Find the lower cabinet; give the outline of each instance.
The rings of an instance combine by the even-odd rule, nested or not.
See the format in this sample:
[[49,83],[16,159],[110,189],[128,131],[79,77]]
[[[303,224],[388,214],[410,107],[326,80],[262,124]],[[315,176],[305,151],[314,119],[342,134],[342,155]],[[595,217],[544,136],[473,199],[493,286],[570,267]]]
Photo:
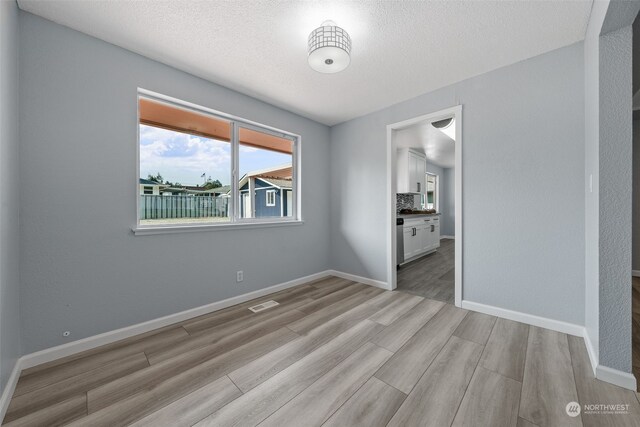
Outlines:
[[422,252],[424,252],[428,251],[432,249],[434,245],[434,241],[433,237],[432,226],[431,224],[427,224],[423,226],[422,233]]
[[427,219],[429,220],[415,220],[410,222],[406,222],[403,230],[404,236],[404,259],[406,260],[417,256],[421,254],[435,250],[440,246],[440,233],[439,220]]
[[433,222],[426,225],[424,229],[423,236],[422,247],[423,251],[430,251],[436,249],[440,246],[440,228],[438,222]]
[[404,232],[404,256],[405,260],[413,257],[419,254],[423,250],[422,243],[422,235],[419,226],[405,226],[403,230]]

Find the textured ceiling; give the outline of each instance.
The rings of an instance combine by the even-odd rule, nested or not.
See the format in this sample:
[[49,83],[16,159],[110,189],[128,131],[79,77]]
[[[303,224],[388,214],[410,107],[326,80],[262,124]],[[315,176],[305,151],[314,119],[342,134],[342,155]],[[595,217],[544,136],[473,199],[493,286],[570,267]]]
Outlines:
[[[418,150],[424,152],[429,162],[437,166],[444,168],[451,168],[455,166],[455,141],[440,130],[433,127],[430,122],[424,122],[396,131],[394,135],[394,140],[397,148],[413,148]],[[455,123],[451,123],[451,127],[455,130]]]
[[[18,0],[22,9],[196,75],[329,125],[348,120],[473,76],[564,46],[583,40],[592,1],[379,1],[291,1],[255,0],[233,1],[54,1]],[[307,64],[306,40],[309,32],[329,18],[350,32],[353,43],[351,66],[341,73],[328,75],[315,72]]]

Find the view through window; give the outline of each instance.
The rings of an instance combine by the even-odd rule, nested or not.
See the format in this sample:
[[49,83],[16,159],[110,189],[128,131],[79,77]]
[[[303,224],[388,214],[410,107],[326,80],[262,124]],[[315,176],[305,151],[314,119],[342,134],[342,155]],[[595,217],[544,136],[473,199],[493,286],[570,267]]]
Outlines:
[[240,171],[239,194],[240,218],[291,217],[293,204],[293,141],[258,131],[240,127],[239,134],[239,167]]
[[[151,98],[139,97],[139,192],[138,213],[140,225],[202,224],[215,223],[248,222],[262,218],[275,219],[293,219],[295,211],[294,153],[297,138],[245,123],[235,123],[216,115],[177,106]],[[237,161],[238,168],[237,183],[232,186],[232,172]]]
[[422,195],[422,205],[424,209],[438,209],[438,196],[437,179],[437,175],[426,173],[426,193]]

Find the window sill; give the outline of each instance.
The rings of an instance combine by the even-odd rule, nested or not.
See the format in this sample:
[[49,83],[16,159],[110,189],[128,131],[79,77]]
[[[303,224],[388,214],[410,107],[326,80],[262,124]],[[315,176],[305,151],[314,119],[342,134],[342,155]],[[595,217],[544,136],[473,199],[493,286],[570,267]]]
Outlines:
[[133,234],[138,235],[172,234],[177,233],[199,232],[220,231],[243,229],[277,227],[303,225],[304,220],[286,220],[282,221],[264,221],[217,224],[182,225],[154,226],[137,226],[132,228]]

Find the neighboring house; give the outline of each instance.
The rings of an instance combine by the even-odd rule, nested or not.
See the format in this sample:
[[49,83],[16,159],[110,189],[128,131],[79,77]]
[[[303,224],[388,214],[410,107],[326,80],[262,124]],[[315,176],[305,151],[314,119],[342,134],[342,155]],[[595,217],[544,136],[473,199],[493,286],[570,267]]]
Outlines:
[[228,193],[232,190],[230,185],[223,186],[209,189],[205,189],[201,187],[193,186],[184,186],[185,193],[190,194],[202,196],[223,196],[228,197]]
[[139,181],[139,195],[161,195],[161,189],[167,188],[166,186],[154,181],[146,179],[140,178]]
[[[292,215],[293,200],[292,177],[291,178],[292,169],[290,165],[281,166],[247,173],[241,179],[239,183],[240,193],[240,211],[243,218],[258,217],[283,217]],[[250,187],[254,188],[254,196],[252,199]]]
[[[273,217],[290,216],[292,211],[292,180],[256,177],[255,180],[255,217]],[[240,198],[240,208],[242,213],[242,217],[252,217],[246,213],[250,205],[248,202],[249,196],[249,181],[240,187],[241,200]]]
[[209,194],[215,196],[230,197],[231,186],[229,185],[225,185],[224,186],[213,188],[208,190],[204,190]]
[[160,184],[151,180],[141,178],[139,179],[140,191],[139,195],[161,195],[165,196],[178,195],[215,196],[229,197],[229,193],[231,188],[229,185],[210,189],[206,189],[196,186],[186,186],[174,187],[163,184]]

